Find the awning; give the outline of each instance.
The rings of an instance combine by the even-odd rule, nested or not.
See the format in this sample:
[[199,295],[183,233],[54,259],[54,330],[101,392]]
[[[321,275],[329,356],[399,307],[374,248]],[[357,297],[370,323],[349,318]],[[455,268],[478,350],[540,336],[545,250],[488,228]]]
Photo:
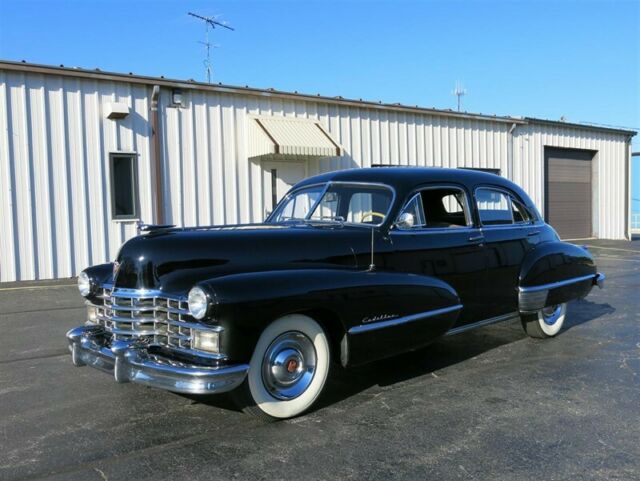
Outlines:
[[333,157],[342,155],[342,149],[323,128],[317,120],[302,119],[279,117],[251,117],[250,121],[249,142],[249,157],[256,157],[268,155],[272,156],[319,157]]

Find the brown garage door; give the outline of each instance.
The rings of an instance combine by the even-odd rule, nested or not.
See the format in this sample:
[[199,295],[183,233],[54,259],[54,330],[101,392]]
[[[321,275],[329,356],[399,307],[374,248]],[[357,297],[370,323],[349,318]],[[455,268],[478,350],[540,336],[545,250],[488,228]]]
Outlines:
[[593,151],[551,148],[545,147],[545,216],[548,223],[552,225],[563,239],[575,239],[592,237],[592,167]]

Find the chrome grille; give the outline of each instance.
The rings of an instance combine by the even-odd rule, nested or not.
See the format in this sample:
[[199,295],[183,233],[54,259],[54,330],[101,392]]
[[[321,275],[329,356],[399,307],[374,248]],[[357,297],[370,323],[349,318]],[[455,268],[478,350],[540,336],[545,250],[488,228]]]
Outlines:
[[89,304],[95,308],[96,319],[94,323],[104,327],[107,332],[111,334],[111,340],[127,340],[138,339],[146,341],[151,345],[167,347],[182,351],[191,349],[194,329],[209,329],[222,330],[218,328],[199,324],[189,315],[187,300],[168,297],[160,291],[142,290],[102,287],[97,296],[98,302]]

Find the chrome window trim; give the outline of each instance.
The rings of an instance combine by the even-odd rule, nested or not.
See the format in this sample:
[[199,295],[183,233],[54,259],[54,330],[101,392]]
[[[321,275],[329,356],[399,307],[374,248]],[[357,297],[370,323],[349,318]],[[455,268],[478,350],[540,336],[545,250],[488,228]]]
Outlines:
[[[503,227],[501,228],[508,227],[513,228],[516,224],[513,215],[511,200],[512,195],[508,191],[504,189],[499,187],[481,185],[474,188],[474,195],[475,207],[477,211],[478,215],[478,220],[480,225],[483,229],[488,228]],[[480,210],[478,206],[477,193],[480,190],[493,190],[501,193],[507,197],[508,201],[508,210],[511,216],[511,224],[484,224],[480,214]]]
[[397,196],[396,189],[392,185],[376,182],[346,181],[328,181],[326,182],[306,185],[298,188],[294,188],[288,192],[278,204],[272,213],[265,221],[265,223],[270,222],[270,220],[279,210],[279,206],[291,197],[299,192],[299,191],[318,186],[325,186],[317,200],[309,210],[309,214],[303,219],[298,219],[317,223],[332,224],[336,221],[314,220],[309,217],[317,207],[328,190],[333,185],[348,185],[368,187],[381,188],[389,190],[392,194],[390,202],[383,221],[377,224],[371,224],[348,222],[341,222],[341,224],[346,225],[369,228],[374,227],[379,227],[383,225],[389,220],[391,211],[393,210]]
[[[479,226],[483,229],[508,228],[512,228],[515,226],[529,226],[537,223],[542,221],[537,215],[537,213],[531,211],[522,200],[521,200],[509,190],[500,186],[495,186],[492,184],[483,184],[475,187],[473,193],[473,199],[478,216]],[[489,189],[498,191],[504,193],[509,199],[510,209],[512,220],[512,224],[503,224],[487,225],[483,224],[480,216],[480,212],[477,205],[477,196],[476,194],[479,189]],[[511,205],[512,199],[523,205],[531,217],[531,220],[527,222],[516,222],[513,216],[513,209]]]
[[599,274],[589,274],[589,275],[572,278],[562,281],[535,286],[527,286],[518,288],[519,292],[536,292],[545,290],[549,290],[580,282],[585,281],[589,279],[596,279]]
[[[405,211],[409,205],[413,202],[415,198],[420,198],[420,204],[422,208],[422,212],[424,216],[424,205],[421,197],[420,190],[411,196],[407,202],[403,205],[398,214],[393,224],[396,229],[400,231],[411,231],[418,230],[421,228],[425,228],[427,224],[416,225],[418,226],[407,228],[401,228],[395,225],[400,217]],[[426,214],[424,219],[426,222]]]
[[463,308],[463,305],[458,304],[456,305],[447,307],[418,313],[393,319],[367,324],[362,324],[352,327],[348,330],[348,334],[352,335],[390,327],[393,327],[443,314],[445,314],[459,310]]
[[[399,213],[394,222],[392,230],[398,232],[434,232],[437,230],[443,229],[447,232],[459,232],[466,228],[476,228],[474,225],[472,213],[469,202],[469,196],[465,187],[455,184],[443,183],[441,184],[434,184],[423,187],[418,187],[409,194],[408,199],[402,206],[399,211]],[[452,227],[435,227],[421,226],[416,228],[406,229],[400,229],[394,226],[399,216],[413,199],[417,195],[426,190],[445,189],[456,189],[462,192],[464,196],[464,201],[465,205],[463,206],[465,218],[466,226]],[[427,215],[424,204],[423,202],[423,209],[425,213],[425,221]]]

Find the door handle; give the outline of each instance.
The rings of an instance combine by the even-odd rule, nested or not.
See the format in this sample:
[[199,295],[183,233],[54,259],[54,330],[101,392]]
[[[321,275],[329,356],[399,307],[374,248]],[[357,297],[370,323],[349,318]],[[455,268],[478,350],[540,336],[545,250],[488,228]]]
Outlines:
[[481,235],[470,236],[468,239],[469,242],[481,241],[484,240],[484,235],[480,234]]
[[531,232],[527,233],[527,236],[532,236],[540,234],[540,231],[529,231]]

